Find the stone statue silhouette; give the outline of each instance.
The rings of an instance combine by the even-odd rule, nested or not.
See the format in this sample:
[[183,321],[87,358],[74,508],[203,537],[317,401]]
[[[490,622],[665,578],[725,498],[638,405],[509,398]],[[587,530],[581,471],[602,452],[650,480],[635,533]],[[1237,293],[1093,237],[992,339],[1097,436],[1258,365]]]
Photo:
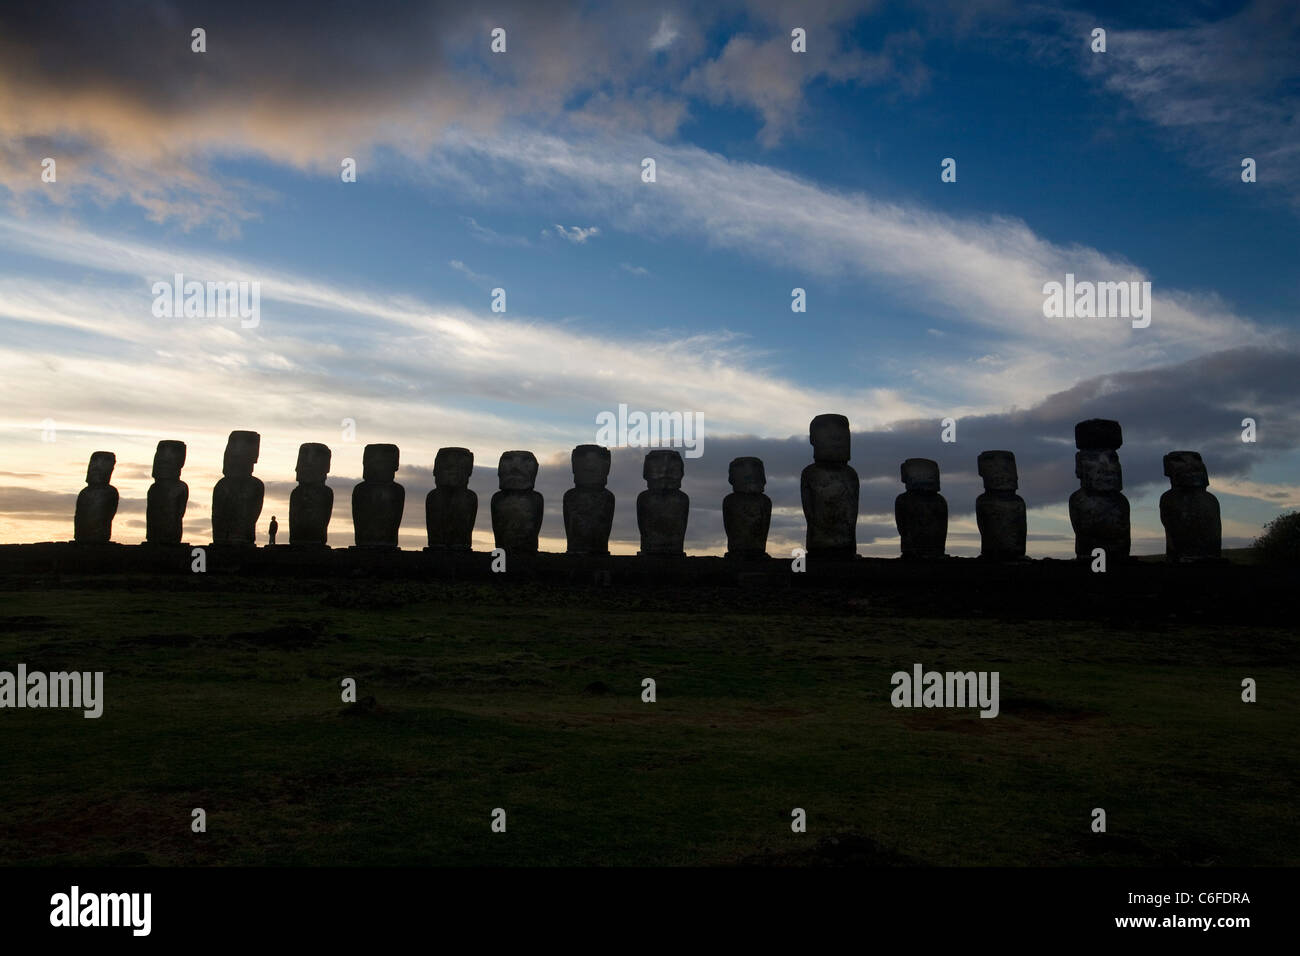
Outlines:
[[105,544],[110,542],[112,524],[119,502],[119,492],[109,483],[115,466],[115,456],[112,452],[98,451],[91,454],[87,469],[86,486],[77,496],[74,519],[74,539],[75,543]]
[[436,486],[426,496],[426,528],[430,550],[470,551],[472,547],[472,534],[477,515],[478,501],[476,493],[467,487],[473,469],[474,457],[470,450],[457,447],[445,447],[437,450],[433,471]]
[[657,449],[645,454],[643,476],[649,486],[637,497],[637,516],[641,539],[641,555],[685,557],[684,542],[689,513],[689,498],[680,488],[684,472],[684,466],[680,453],[671,449]]
[[404,505],[404,488],[394,480],[399,466],[399,448],[393,444],[367,444],[363,453],[363,480],[353,488],[352,507],[356,547],[397,548],[399,531]]
[[179,544],[183,536],[183,517],[187,507],[189,489],[185,482],[180,480],[180,474],[186,459],[186,446],[184,442],[172,440],[158,441],[153,463],[152,475],[155,480],[147,492],[146,523],[146,542],[150,544]]
[[534,489],[538,468],[537,458],[529,451],[516,450],[502,453],[498,466],[499,490],[492,497],[490,506],[495,545],[510,554],[536,553],[539,549],[539,534],[544,512],[544,497]]
[[289,543],[291,547],[324,547],[327,543],[328,528],[331,518],[335,492],[325,483],[331,464],[332,454],[328,446],[320,443],[302,443],[299,448],[296,469],[297,485],[291,493],[289,517]]
[[983,479],[985,490],[976,500],[976,518],[981,537],[981,558],[997,561],[1016,560],[1025,557],[1027,533],[1026,506],[1022,498],[1017,495],[1018,479],[1015,457],[1011,451],[994,450],[981,452],[977,460],[978,472]]
[[1069,512],[1076,539],[1075,545],[1076,557],[1080,560],[1091,560],[1095,549],[1102,548],[1108,561],[1125,561],[1129,556],[1131,543],[1129,502],[1122,492],[1122,471],[1117,451],[1122,444],[1122,433],[1119,423],[1113,420],[1093,419],[1076,424],[1076,475],[1082,486],[1069,497]]
[[1208,472],[1200,454],[1192,451],[1176,451],[1163,456],[1164,474],[1170,478],[1171,488],[1160,498],[1160,517],[1166,533],[1166,560],[1170,562],[1192,562],[1220,559],[1222,530],[1218,499],[1206,490],[1208,485]]
[[571,464],[575,486],[565,492],[562,502],[568,553],[604,555],[609,554],[608,542],[611,531],[615,507],[615,496],[606,487],[612,457],[608,448],[592,444],[584,444],[574,448],[571,454]]
[[807,524],[806,547],[810,557],[836,559],[851,558],[856,555],[856,530],[859,502],[859,479],[855,469],[849,466],[851,437],[848,419],[840,414],[821,414],[810,422],[810,442],[814,449],[814,462],[802,471],[800,484],[802,505]]
[[724,498],[723,507],[724,529],[727,535],[728,549],[725,556],[729,558],[754,559],[768,557],[766,547],[773,503],[765,493],[765,469],[761,459],[754,457],[740,457],[730,461],[728,478],[734,491]]
[[232,431],[229,436],[223,462],[223,478],[214,485],[212,511],[213,544],[251,546],[255,543],[257,521],[263,506],[264,484],[251,473],[260,453],[260,435],[252,431]]
[[901,556],[906,559],[929,559],[942,558],[945,552],[948,512],[946,501],[940,493],[940,473],[937,461],[921,458],[910,458],[901,463],[900,476],[907,489],[895,499],[896,525],[900,534]]

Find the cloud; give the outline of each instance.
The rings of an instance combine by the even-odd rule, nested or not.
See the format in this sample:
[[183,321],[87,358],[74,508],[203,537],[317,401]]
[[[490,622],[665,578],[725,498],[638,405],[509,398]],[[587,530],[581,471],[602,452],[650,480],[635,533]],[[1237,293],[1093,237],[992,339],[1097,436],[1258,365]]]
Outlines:
[[472,217],[465,216],[461,218],[468,228],[473,237],[483,242],[496,245],[522,247],[533,245],[526,237],[502,234],[480,224]]
[[600,229],[595,226],[585,228],[577,226],[567,228],[562,225],[554,224],[554,231],[573,244],[585,244],[587,240],[600,234]]
[[625,262],[620,264],[621,270],[633,275],[643,277],[651,274],[647,268]]
[[454,270],[462,274],[472,282],[478,285],[483,286],[490,284],[492,280],[488,276],[482,275],[472,270],[462,261],[457,259],[449,260],[448,265]]
[[656,30],[649,42],[649,50],[657,52],[667,49],[680,35],[671,16],[665,14],[660,21]]

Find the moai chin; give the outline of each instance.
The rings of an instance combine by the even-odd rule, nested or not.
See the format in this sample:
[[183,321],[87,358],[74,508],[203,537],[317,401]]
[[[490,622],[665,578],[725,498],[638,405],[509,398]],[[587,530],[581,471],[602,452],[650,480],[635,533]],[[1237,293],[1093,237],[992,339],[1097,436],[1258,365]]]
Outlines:
[[1012,452],[999,450],[981,452],[977,460],[979,476],[983,479],[985,491],[976,500],[977,525],[981,535],[981,558],[993,560],[1017,560],[1025,557],[1027,532],[1026,504],[1017,494],[1018,478],[1015,456]]
[[895,505],[896,524],[900,534],[902,557],[906,559],[932,559],[944,557],[946,540],[948,513],[946,501],[940,493],[939,466],[935,461],[921,458],[909,458],[901,464],[900,473],[907,490],[896,498]]
[[472,549],[472,534],[477,515],[478,501],[476,493],[467,487],[473,469],[474,457],[470,450],[458,447],[444,447],[437,451],[433,468],[435,486],[426,497],[426,528],[430,550],[468,551]]
[[772,507],[771,499],[764,493],[766,481],[763,462],[757,457],[739,457],[729,464],[728,480],[734,490],[723,499],[723,519],[728,542],[727,558],[758,559],[768,557],[766,550]]
[[606,488],[611,462],[611,454],[608,448],[592,444],[584,444],[574,448],[571,455],[571,464],[575,487],[566,491],[563,497],[563,517],[566,533],[568,553],[603,555],[609,554],[608,544],[615,508],[615,496]]
[[810,422],[810,442],[814,449],[814,463],[806,467],[801,474],[801,500],[807,524],[806,546],[809,557],[837,559],[851,558],[856,555],[856,530],[859,502],[859,477],[849,464],[851,439],[848,418],[838,414],[821,414]]
[[399,466],[399,448],[393,444],[367,444],[363,452],[363,480],[353,488],[352,508],[355,547],[394,549],[398,548],[398,537],[404,506],[404,488],[394,480]]
[[229,435],[223,462],[223,476],[213,488],[212,521],[213,543],[219,545],[251,546],[255,543],[256,529],[264,501],[264,484],[251,473],[260,453],[260,435],[252,431],[232,431]]
[[1171,480],[1171,488],[1160,498],[1160,516],[1166,535],[1166,560],[1170,562],[1189,562],[1215,560],[1221,558],[1221,520],[1219,503],[1214,495],[1208,492],[1208,472],[1200,454],[1192,451],[1174,451],[1163,457],[1164,474]]
[[537,458],[529,451],[516,450],[502,453],[498,465],[499,490],[493,495],[490,504],[495,546],[504,549],[508,555],[537,553],[539,549],[538,539],[544,511],[543,495],[533,489],[539,468]]
[[296,465],[296,477],[298,484],[291,493],[289,515],[289,544],[294,547],[322,547],[327,545],[328,526],[332,515],[334,492],[326,483],[331,464],[332,454],[328,446],[320,443],[302,443],[299,449]]
[[647,489],[639,494],[637,500],[637,516],[641,539],[641,555],[668,557],[685,557],[684,542],[689,512],[689,497],[679,489],[685,472],[681,453],[671,449],[657,449],[647,453],[644,460],[643,477],[647,483]]
[[1071,523],[1075,533],[1075,554],[1080,561],[1092,561],[1094,549],[1103,548],[1108,562],[1127,561],[1131,544],[1129,501],[1122,493],[1122,471],[1117,451],[1122,444],[1122,432],[1118,421],[1092,418],[1075,425],[1076,452],[1076,476],[1081,480],[1081,488],[1072,494],[1069,501]]
[[110,483],[115,464],[115,453],[104,451],[97,451],[92,453],[88,463],[85,488],[79,493],[76,502],[74,520],[74,542],[89,544],[105,544],[110,542],[112,524],[119,502],[119,493]]
[[157,445],[153,462],[152,473],[154,480],[147,493],[146,522],[146,544],[180,544],[183,536],[183,518],[187,507],[189,490],[187,484],[179,479],[185,462],[187,449],[184,442],[173,440],[160,440]]

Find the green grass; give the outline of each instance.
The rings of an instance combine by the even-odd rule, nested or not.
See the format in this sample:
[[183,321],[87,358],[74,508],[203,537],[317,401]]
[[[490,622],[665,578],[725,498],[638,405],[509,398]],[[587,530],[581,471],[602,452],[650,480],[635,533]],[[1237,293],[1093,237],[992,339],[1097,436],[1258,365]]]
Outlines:
[[[809,592],[557,590],[445,584],[266,584],[128,579],[2,593],[0,668],[104,670],[106,706],[99,721],[66,711],[0,710],[0,852],[7,863],[200,865],[363,864],[712,864],[832,861],[958,865],[1247,865],[1300,863],[1294,760],[1300,731],[1298,640],[1290,631],[1019,620],[901,617],[849,596]],[[970,711],[893,709],[889,676],[917,661],[928,668],[1001,671],[1001,716],[989,721]],[[375,707],[341,703],[341,678],[352,676]],[[1259,681],[1259,703],[1241,703],[1239,681],[1247,675]],[[1108,833],[1089,832],[1092,808],[1106,808]],[[807,810],[809,833],[791,833],[790,810]],[[494,807],[508,810],[507,834],[489,831]],[[207,810],[208,832],[190,832],[193,807]],[[640,701],[643,677],[657,680],[658,702]]]

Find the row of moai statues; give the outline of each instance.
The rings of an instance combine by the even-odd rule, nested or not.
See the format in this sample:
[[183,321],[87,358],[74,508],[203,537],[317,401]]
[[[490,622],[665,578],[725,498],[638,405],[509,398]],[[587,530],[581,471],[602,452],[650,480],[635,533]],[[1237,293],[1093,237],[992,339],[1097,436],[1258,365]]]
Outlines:
[[[809,429],[815,459],[801,474],[801,499],[807,524],[806,551],[814,561],[855,557],[860,479],[850,464],[851,436],[847,417],[829,413],[814,418]],[[1076,474],[1082,485],[1068,500],[1077,557],[1087,559],[1102,548],[1110,561],[1127,559],[1130,549],[1130,522],[1118,454],[1123,435],[1117,421],[1094,419],[1076,425]],[[1206,490],[1209,476],[1199,453],[1179,450],[1164,456],[1164,471],[1172,486],[1159,501],[1170,562],[1219,558],[1222,528],[1217,500]],[[616,497],[606,488],[612,459],[608,448],[591,444],[575,447],[570,458],[575,485],[563,497],[563,517],[569,554],[608,555]],[[648,488],[637,497],[637,516],[643,556],[683,557],[690,498],[680,489],[685,467],[678,451],[657,448],[645,455],[643,473]],[[999,450],[981,452],[976,462],[986,490],[975,501],[983,558],[1006,561],[1026,557],[1026,504],[1019,496],[1015,454]],[[213,490],[212,521],[214,545],[253,545],[265,487],[252,473],[260,451],[260,435],[237,430],[229,435],[221,478]],[[369,444],[363,452],[363,480],[353,488],[352,510],[356,548],[396,549],[406,494],[396,479],[400,450],[393,444]],[[433,467],[435,486],[425,499],[428,550],[469,551],[478,510],[478,497],[468,486],[475,459],[470,449],[439,448]],[[936,461],[909,457],[899,471],[906,490],[894,501],[902,558],[923,560],[944,557],[949,516]],[[539,463],[530,451],[503,452],[498,463],[499,490],[491,498],[491,520],[496,546],[512,553],[536,553],[543,516],[543,496],[534,489]],[[761,459],[741,456],[729,464],[731,491],[722,504],[729,558],[765,558],[772,509]],[[296,547],[325,547],[335,497],[327,484],[332,452],[325,444],[301,444],[296,469],[298,484],[290,495],[289,544]],[[180,543],[189,490],[180,477],[187,449],[181,441],[159,441],[147,503],[146,543]],[[94,452],[76,507],[75,541],[108,542],[119,496],[109,482],[116,458],[109,452]]]

